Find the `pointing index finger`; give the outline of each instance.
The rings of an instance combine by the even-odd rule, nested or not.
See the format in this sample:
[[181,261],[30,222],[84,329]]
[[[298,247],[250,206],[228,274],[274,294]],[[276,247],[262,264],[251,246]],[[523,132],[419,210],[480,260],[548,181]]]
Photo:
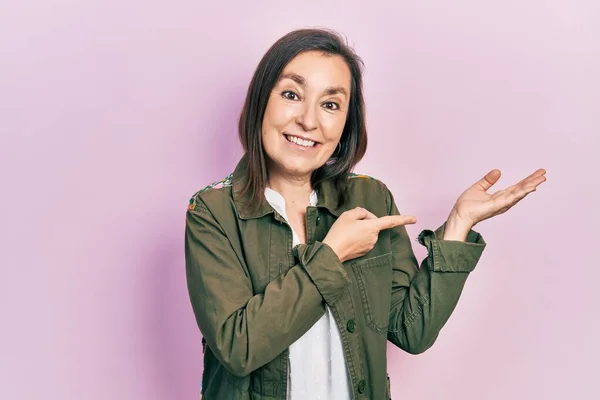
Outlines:
[[377,226],[380,231],[393,228],[398,226],[416,223],[416,218],[412,216],[404,215],[393,215],[391,216],[384,216],[377,219]]

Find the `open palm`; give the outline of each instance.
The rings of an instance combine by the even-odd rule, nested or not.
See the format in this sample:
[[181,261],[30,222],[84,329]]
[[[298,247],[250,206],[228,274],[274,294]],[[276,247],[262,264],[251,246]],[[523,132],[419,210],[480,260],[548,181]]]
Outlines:
[[537,187],[546,180],[544,169],[539,169],[527,177],[516,184],[505,189],[496,191],[491,195],[488,191],[499,179],[502,173],[497,168],[488,173],[480,180],[467,189],[457,200],[453,210],[454,214],[463,221],[467,221],[472,226],[484,220],[503,213],[508,210],[530,193],[536,190]]

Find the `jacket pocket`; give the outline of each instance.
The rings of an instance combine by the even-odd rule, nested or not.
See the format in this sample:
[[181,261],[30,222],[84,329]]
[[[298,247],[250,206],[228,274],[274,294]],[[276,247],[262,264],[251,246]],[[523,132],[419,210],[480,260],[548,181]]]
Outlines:
[[352,263],[352,267],[360,294],[363,311],[366,323],[372,330],[381,335],[387,334],[387,330],[389,323],[389,316],[391,297],[392,273],[391,263],[392,255],[390,252],[385,254],[365,259],[358,259]]

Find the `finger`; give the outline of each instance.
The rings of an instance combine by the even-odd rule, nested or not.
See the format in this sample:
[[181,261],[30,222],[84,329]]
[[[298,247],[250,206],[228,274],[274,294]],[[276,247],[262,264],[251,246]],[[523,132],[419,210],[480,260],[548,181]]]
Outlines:
[[536,177],[536,178],[531,182],[535,184],[535,186],[538,186],[546,181],[547,180],[545,173]]
[[379,231],[392,228],[403,225],[412,224],[416,223],[416,218],[412,216],[404,215],[394,215],[392,216],[385,216],[381,217],[374,221],[376,226]]
[[547,180],[545,176],[543,175],[541,175],[531,181],[522,187],[526,190],[532,189],[530,188],[536,189],[536,188]]
[[542,182],[546,180],[545,175],[546,171],[543,169],[539,169],[520,182],[516,185],[527,185],[533,182]]
[[347,211],[342,214],[343,217],[348,217],[354,220],[358,219],[362,219],[364,218],[366,214],[366,210],[360,207],[356,207],[352,209]]
[[474,186],[476,186],[480,188],[485,191],[486,191],[499,180],[501,175],[501,171],[498,169],[494,169],[489,172],[481,179],[474,184]]
[[534,178],[529,177],[527,182],[526,180],[521,182],[506,189],[505,192],[513,193],[518,196],[524,191],[528,193],[533,189],[537,188],[541,184],[547,180],[544,174],[535,176]]
[[541,168],[537,170],[532,174],[531,175],[532,177],[536,177],[545,175],[547,171],[545,169]]
[[[546,176],[545,178],[546,171],[543,169],[539,169],[518,184],[517,184],[510,187],[505,190],[501,190],[495,193],[492,196],[495,205],[498,209],[493,215],[498,215],[504,213],[531,193],[536,191],[538,186],[546,181]],[[530,182],[524,182],[528,180]]]
[[528,181],[535,179],[541,176],[545,175],[546,171],[545,169],[541,168],[532,173],[521,181],[521,182]]
[[515,193],[511,206],[516,204],[529,194],[537,189],[534,187],[527,187],[522,189]]
[[355,207],[355,208],[344,213],[347,214],[351,218],[355,220],[372,219],[376,219],[377,217],[372,213],[366,209],[361,207]]
[[521,193],[518,193],[518,195],[524,192],[524,195],[526,195],[537,190],[538,186],[545,182],[546,180],[545,176],[540,176],[533,181],[527,185],[523,187]]
[[368,210],[365,209],[366,217],[362,219],[367,219],[371,220],[379,218],[374,214]]
[[514,188],[513,190],[507,190],[499,191],[492,196],[494,200],[495,208],[500,211],[502,212],[496,211],[496,214],[502,213],[511,208],[515,205],[525,197],[532,192],[536,191],[537,187],[538,186],[530,185],[529,186],[521,187]]
[[510,192],[514,192],[523,188],[528,188],[531,186],[537,187],[542,183],[546,181],[545,170],[540,169],[535,172],[529,176],[518,183],[507,188],[503,191]]

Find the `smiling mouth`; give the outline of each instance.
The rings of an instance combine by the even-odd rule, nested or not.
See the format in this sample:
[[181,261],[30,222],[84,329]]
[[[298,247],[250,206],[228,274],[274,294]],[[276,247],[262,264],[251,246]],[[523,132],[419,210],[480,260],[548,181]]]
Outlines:
[[284,134],[285,138],[290,142],[300,146],[310,148],[314,147],[319,143],[314,141],[300,138],[300,137],[295,136],[286,134]]

